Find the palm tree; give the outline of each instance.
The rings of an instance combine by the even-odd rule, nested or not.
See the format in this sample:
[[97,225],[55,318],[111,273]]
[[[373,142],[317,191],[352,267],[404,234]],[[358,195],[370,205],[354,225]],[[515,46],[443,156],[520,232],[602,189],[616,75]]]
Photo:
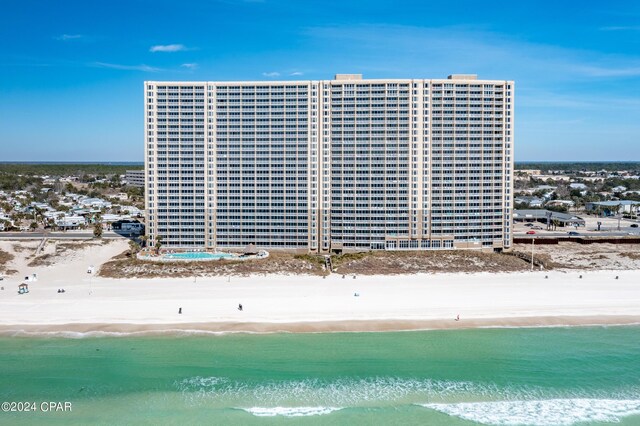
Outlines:
[[98,213],[94,214],[93,219],[94,223],[96,223],[101,222],[102,216],[101,212],[96,212]]
[[96,222],[94,225],[93,233],[95,238],[101,238],[103,231],[102,223],[100,222]]
[[140,245],[135,242],[134,240],[130,240],[129,243],[129,248],[130,252],[132,255],[136,253],[140,250]]
[[599,217],[601,216],[601,207],[600,205],[596,205],[595,212],[596,216]]
[[139,237],[139,238],[141,242],[143,247],[146,247],[149,237],[147,235],[143,235]]
[[574,207],[575,213],[578,213],[580,207],[582,207],[582,199],[579,197],[572,197],[572,199],[574,203]]
[[20,213],[15,212],[10,215],[10,218],[14,224],[18,224],[18,227],[21,220],[21,216]]
[[620,211],[622,206],[621,204],[616,204],[618,205],[612,206],[610,208],[610,212],[613,213],[614,216],[617,216],[618,220],[618,231],[620,231],[620,223],[621,217],[619,214]]
[[621,209],[621,204],[617,204],[617,205],[612,206],[611,205],[609,209],[611,213],[616,217]]
[[162,236],[158,235],[156,235],[155,242],[155,246],[156,254],[159,254],[160,250],[160,249],[162,245],[161,240],[162,242]]

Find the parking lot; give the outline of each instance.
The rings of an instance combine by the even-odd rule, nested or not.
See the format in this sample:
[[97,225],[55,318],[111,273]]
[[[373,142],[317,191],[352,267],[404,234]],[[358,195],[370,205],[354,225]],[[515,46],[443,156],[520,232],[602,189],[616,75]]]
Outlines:
[[[586,225],[578,227],[573,226],[569,227],[563,227],[559,226],[554,229],[552,225],[547,231],[547,224],[539,222],[514,222],[514,236],[534,235],[541,236],[567,236],[571,232],[573,236],[615,236],[640,235],[639,220],[620,219],[609,217],[605,218],[585,215],[578,215],[585,220]],[[598,232],[598,222],[600,222],[600,229]]]

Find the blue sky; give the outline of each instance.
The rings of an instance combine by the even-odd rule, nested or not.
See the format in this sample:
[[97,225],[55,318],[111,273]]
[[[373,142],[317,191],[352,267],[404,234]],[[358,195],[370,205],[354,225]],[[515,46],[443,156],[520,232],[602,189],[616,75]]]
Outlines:
[[516,160],[556,161],[617,160],[640,161],[640,1],[494,1],[487,3],[461,0],[454,2],[348,1],[221,0],[197,1],[57,1],[3,0],[0,21],[0,161],[143,161],[143,80],[209,80],[330,79],[336,73],[362,73],[365,78],[443,78],[452,73],[477,73],[480,78],[516,80]]

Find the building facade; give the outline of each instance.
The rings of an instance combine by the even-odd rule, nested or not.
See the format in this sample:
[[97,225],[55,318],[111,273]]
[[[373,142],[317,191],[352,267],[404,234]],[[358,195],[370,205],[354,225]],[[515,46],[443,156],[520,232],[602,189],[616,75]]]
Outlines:
[[143,188],[145,185],[145,170],[127,170],[125,175],[125,179],[126,183],[130,186]]
[[337,75],[334,80],[265,82],[145,82],[145,187],[147,230],[152,244],[159,235],[165,247],[213,249],[241,249],[252,242],[260,248],[318,252],[334,251],[465,248],[500,250],[511,247],[514,122],[514,82],[499,80],[479,80],[473,75],[453,75],[446,79],[419,79],[367,80],[358,75]]

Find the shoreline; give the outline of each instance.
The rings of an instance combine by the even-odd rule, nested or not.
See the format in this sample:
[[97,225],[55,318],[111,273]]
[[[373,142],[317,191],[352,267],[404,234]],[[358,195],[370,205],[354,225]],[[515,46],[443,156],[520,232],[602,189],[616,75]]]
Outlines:
[[324,333],[398,332],[411,331],[462,330],[496,328],[547,328],[623,326],[640,325],[640,315],[595,315],[591,316],[545,316],[501,318],[462,318],[458,321],[451,319],[405,320],[356,320],[332,321],[270,322],[211,322],[152,324],[134,323],[89,323],[0,325],[0,337],[65,337],[70,338],[93,337],[173,336],[198,335],[253,334],[269,334],[286,333],[301,334]]
[[[51,263],[31,264],[32,243],[29,250],[16,250],[12,245],[0,244],[16,256],[10,267],[22,272],[17,276],[6,277],[0,286],[0,335],[82,336],[87,335],[165,335],[241,333],[301,333],[370,332],[507,327],[554,327],[640,324],[640,270],[554,271],[452,273],[392,275],[330,275],[326,276],[282,274],[237,276],[201,276],[165,278],[105,278],[86,273],[124,250],[126,244],[120,241],[107,244],[90,244],[81,249],[50,250],[59,254]],[[19,294],[18,285],[28,280],[29,294]]]

